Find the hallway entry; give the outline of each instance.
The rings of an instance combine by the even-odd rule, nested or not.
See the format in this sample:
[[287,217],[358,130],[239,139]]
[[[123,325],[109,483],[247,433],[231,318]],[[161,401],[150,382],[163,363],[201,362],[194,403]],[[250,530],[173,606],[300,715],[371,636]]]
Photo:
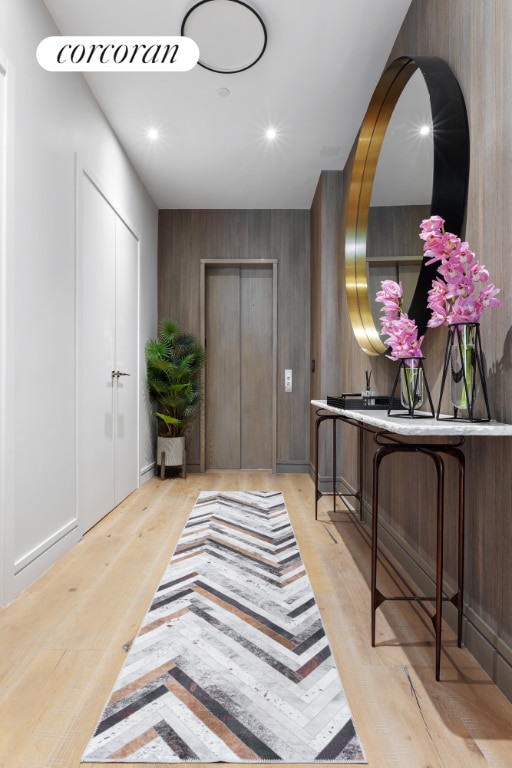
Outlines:
[[78,271],[78,447],[78,464],[77,477],[79,518],[82,532],[87,531],[132,492],[138,483],[138,240],[86,173],[81,173],[80,244]]
[[275,380],[276,334],[275,308],[277,264],[271,261],[257,262],[217,262],[204,260],[204,326],[207,357],[205,377],[205,416],[204,423],[205,469],[273,469],[275,462]]

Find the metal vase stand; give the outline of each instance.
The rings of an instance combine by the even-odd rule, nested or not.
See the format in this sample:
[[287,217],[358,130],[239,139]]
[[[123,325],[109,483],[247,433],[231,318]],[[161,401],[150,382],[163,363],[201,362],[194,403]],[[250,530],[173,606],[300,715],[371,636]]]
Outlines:
[[[453,420],[473,422],[487,422],[491,420],[484,365],[484,360],[481,343],[479,323],[460,323],[448,326],[448,334],[440,392],[436,418],[440,420]],[[464,408],[457,407],[452,401],[453,415],[441,415],[441,405],[447,377],[451,387],[451,378],[456,376],[461,380],[466,404]],[[473,329],[473,343],[470,350],[471,358],[471,375],[469,375],[459,342],[459,337],[462,329]],[[460,364],[460,370],[455,372],[452,359],[453,351],[459,349],[459,355],[457,359]],[[484,415],[479,417],[475,414],[479,404]],[[467,415],[461,415],[460,410],[467,411]]]
[[[433,403],[424,368],[423,363],[423,358],[419,357],[413,358],[401,358],[389,401],[388,416],[412,418],[433,418],[435,414]],[[414,377],[414,386],[411,390],[408,385],[408,398],[409,403],[408,407],[404,405],[400,398],[400,385],[402,371],[407,382],[406,372],[408,367],[406,361],[415,360],[418,375]],[[417,395],[418,383],[422,381],[425,394],[428,401],[429,410],[419,410],[423,404],[423,400],[415,406]],[[393,404],[397,401],[401,403],[401,407],[393,408]]]

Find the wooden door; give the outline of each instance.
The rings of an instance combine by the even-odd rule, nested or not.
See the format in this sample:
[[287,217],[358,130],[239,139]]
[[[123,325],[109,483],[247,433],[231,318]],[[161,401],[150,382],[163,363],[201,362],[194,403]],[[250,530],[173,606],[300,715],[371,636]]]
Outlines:
[[241,311],[240,321],[241,329],[240,413],[241,469],[265,469],[272,468],[272,393],[273,389],[272,370],[272,330],[273,326],[272,309],[272,270],[260,268],[242,268],[240,281]]
[[[82,531],[87,531],[137,487],[138,439],[137,391],[138,385],[137,357],[138,299],[138,246],[134,237],[90,178],[84,172],[81,187],[81,227],[78,272],[77,375],[77,478],[79,518]],[[122,377],[114,375],[117,371],[130,374]]]
[[272,267],[235,266],[209,267],[206,271],[206,342],[207,354],[206,379],[206,469],[249,469],[272,468],[273,460],[273,278]]
[[240,270],[236,268],[213,268],[207,270],[206,277],[206,426],[206,469],[239,469],[241,465],[240,444]]

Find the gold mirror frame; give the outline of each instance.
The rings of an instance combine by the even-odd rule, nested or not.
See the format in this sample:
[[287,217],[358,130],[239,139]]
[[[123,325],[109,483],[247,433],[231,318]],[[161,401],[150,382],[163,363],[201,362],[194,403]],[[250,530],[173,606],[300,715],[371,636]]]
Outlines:
[[[433,129],[434,161],[431,215],[440,215],[446,220],[446,229],[461,235],[465,212],[469,171],[469,134],[464,100],[457,81],[447,63],[436,57],[400,57],[391,63],[384,72],[374,92],[361,127],[357,143],[348,196],[345,242],[345,284],[349,313],[355,337],[362,350],[369,355],[381,355],[387,350],[375,325],[370,305],[367,271],[367,240],[370,203],[376,169],[386,132],[394,109],[404,89],[414,72],[421,69],[430,97]],[[427,294],[436,271],[436,264],[427,268],[423,262],[408,315],[416,320],[421,335],[425,332],[428,319]]]

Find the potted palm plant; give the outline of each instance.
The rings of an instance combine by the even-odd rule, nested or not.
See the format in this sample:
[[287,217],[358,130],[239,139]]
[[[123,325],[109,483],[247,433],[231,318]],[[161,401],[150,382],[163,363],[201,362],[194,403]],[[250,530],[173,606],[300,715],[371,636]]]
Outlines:
[[158,424],[157,455],[157,462],[160,466],[162,479],[165,476],[165,466],[181,466],[186,476],[186,449],[185,438],[187,429],[193,421],[199,408],[202,397],[200,374],[206,358],[205,351],[193,335],[183,332],[176,321],[165,318],[159,322],[159,333],[157,339],[148,341],[145,347],[148,392]]

